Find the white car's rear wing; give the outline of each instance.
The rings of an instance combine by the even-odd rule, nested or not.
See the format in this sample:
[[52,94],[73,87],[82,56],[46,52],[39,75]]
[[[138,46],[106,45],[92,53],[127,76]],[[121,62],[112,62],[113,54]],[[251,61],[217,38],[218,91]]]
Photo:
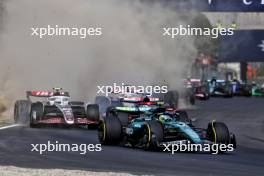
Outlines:
[[67,92],[61,92],[55,93],[51,91],[38,91],[35,90],[31,91],[27,91],[26,94],[28,100],[30,100],[30,97],[42,97],[46,98],[45,97],[47,98],[53,96],[69,96],[69,93]]

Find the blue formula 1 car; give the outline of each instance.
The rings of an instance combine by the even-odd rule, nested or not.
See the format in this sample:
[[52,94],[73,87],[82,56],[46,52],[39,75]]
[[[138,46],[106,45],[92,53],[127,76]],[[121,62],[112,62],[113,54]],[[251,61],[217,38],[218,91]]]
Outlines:
[[233,87],[231,83],[229,81],[223,80],[219,80],[213,79],[208,81],[209,83],[209,87],[210,95],[213,97],[233,97],[234,93],[233,91]]
[[110,113],[107,117],[100,121],[98,131],[99,141],[104,145],[118,145],[142,148],[146,150],[159,149],[163,148],[166,144],[179,143],[204,144],[225,144],[227,145],[232,144],[235,149],[236,143],[235,135],[229,132],[227,126],[223,123],[214,121],[208,124],[208,128],[206,129],[198,128],[192,125],[192,121],[185,115],[183,119],[182,112],[180,113],[176,111],[169,111],[164,108],[158,108],[145,113],[139,117],[132,119],[127,125],[123,126],[118,118],[115,113]]

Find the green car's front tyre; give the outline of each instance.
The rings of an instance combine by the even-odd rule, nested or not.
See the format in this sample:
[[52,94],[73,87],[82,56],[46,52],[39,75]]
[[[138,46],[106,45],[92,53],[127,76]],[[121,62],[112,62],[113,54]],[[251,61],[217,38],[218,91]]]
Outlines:
[[230,144],[232,144],[234,149],[238,148],[237,147],[237,143],[235,135],[231,133],[230,136]]
[[207,137],[208,135],[209,140],[216,144],[226,144],[226,145],[230,143],[230,134],[228,128],[224,123],[220,122],[212,121],[212,122],[208,124],[207,133]]

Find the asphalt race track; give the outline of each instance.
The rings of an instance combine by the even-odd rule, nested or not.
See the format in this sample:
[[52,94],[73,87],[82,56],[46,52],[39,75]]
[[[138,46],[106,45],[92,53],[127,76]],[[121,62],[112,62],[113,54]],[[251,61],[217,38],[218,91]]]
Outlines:
[[243,98],[237,97],[232,99],[222,98],[214,98],[207,102],[197,101],[197,105],[193,109],[189,111],[190,116],[197,118],[196,124],[205,128],[208,121],[214,119],[225,122],[231,131],[237,135],[238,149],[233,153],[218,155],[191,153],[177,153],[173,155],[169,153],[161,152],[148,152],[137,149],[126,148],[115,146],[103,146],[103,152],[90,152],[85,155],[81,155],[76,152],[52,152],[41,155],[36,152],[31,152],[31,144],[42,143],[47,143],[48,140],[56,142],[56,140],[62,143],[79,143],[94,144],[98,143],[96,130],[70,129],[53,129],[49,128],[33,129],[22,127],[17,127],[0,130],[0,165],[5,166],[14,166],[28,168],[35,168],[72,169],[96,171],[101,171],[126,172],[134,174],[169,175],[260,175],[264,175],[264,99],[260,98]]

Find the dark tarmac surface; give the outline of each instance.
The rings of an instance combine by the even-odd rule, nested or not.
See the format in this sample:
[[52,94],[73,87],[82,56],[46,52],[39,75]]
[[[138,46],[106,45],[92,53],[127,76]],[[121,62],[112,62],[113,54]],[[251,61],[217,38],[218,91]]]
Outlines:
[[101,152],[90,152],[84,155],[80,155],[79,152],[51,152],[41,155],[36,152],[31,152],[31,144],[47,144],[48,140],[52,142],[59,141],[59,143],[80,144],[97,144],[98,142],[96,130],[46,128],[36,129],[32,129],[24,127],[17,127],[0,130],[0,166],[13,166],[27,168],[66,169],[100,171],[125,172],[135,174],[166,175],[239,175],[264,175],[264,98],[249,98],[237,97],[232,99],[222,98],[214,98],[208,101],[198,101],[194,109],[188,110],[191,117],[197,118],[196,125],[202,127],[206,127],[208,122],[213,119],[224,122],[228,125],[230,131],[235,133],[237,138],[238,146],[237,151],[226,154],[218,155],[195,153],[177,153],[173,155],[169,153],[161,152],[149,152],[138,149],[127,148],[115,146],[103,146]]

